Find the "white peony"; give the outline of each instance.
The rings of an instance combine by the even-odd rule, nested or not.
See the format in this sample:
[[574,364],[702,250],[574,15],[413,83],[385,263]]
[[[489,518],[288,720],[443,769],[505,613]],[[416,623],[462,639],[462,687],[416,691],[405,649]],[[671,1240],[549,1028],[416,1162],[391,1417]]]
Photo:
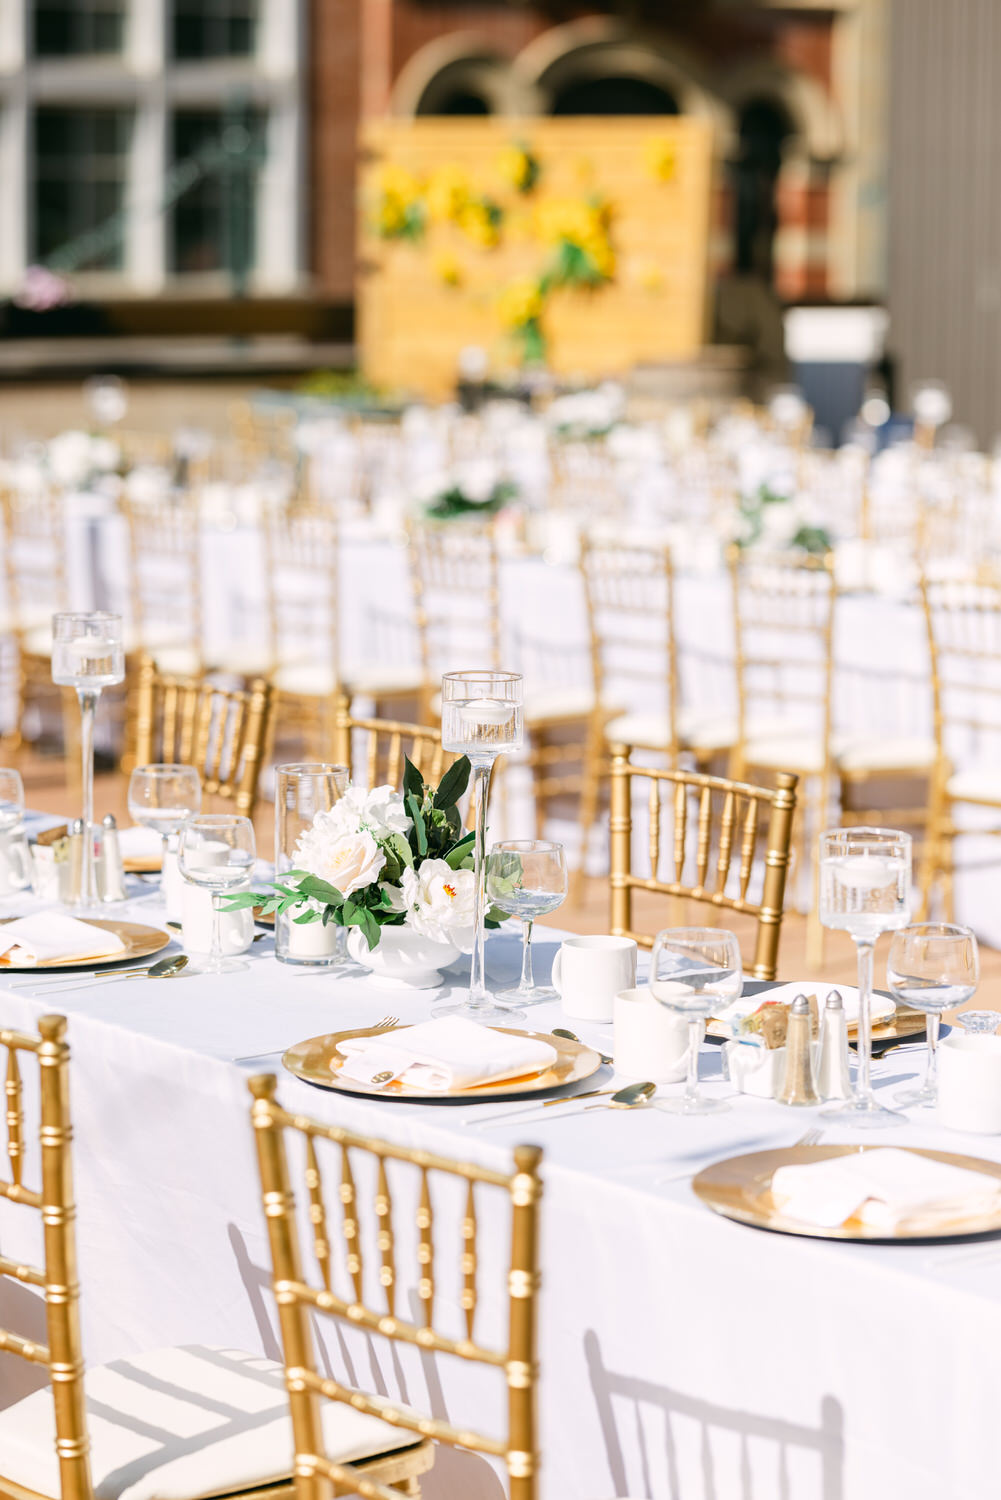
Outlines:
[[376,882],[386,862],[384,853],[370,833],[364,830],[332,836],[315,826],[300,838],[296,851],[297,865],[335,887],[343,896],[347,896]]
[[69,488],[81,485],[87,480],[92,468],[92,438],[84,431],[68,430],[54,437],[48,444],[47,456],[50,473],[58,484]]
[[385,841],[392,833],[407,834],[412,821],[400,796],[392,786],[386,784],[368,791],[359,787],[350,786],[331,809],[317,813],[310,828],[299,837],[293,857],[296,866],[327,878],[316,865],[328,859],[328,850],[338,839],[365,833],[374,841]]
[[468,502],[475,504],[485,504],[491,500],[499,478],[496,467],[491,461],[483,459],[473,459],[457,465],[453,482]]
[[472,951],[474,932],[475,876],[472,870],[452,870],[444,859],[426,859],[417,871],[405,868],[402,878],[402,891],[407,913],[407,923],[422,935],[436,942],[451,943],[464,952]]

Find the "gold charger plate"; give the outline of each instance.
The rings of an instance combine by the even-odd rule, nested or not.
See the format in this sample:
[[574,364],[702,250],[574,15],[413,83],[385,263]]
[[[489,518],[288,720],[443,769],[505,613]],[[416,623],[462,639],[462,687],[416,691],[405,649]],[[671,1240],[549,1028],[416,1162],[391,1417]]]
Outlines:
[[[49,960],[30,965],[13,965],[0,958],[0,973],[30,973],[50,969],[89,969],[127,963],[158,953],[172,941],[171,934],[150,926],[125,921],[86,918],[89,925],[114,933],[124,942],[125,951],[99,958]],[[2,925],[17,918],[0,919]]]
[[124,872],[130,874],[145,874],[160,873],[162,869],[162,858],[158,856],[148,856],[140,857],[123,857],[122,863]]
[[[864,1146],[792,1146],[731,1157],[706,1167],[693,1178],[692,1187],[699,1199],[716,1212],[735,1221],[778,1232],[813,1238],[877,1242],[921,1241],[958,1238],[1001,1230],[1001,1204],[989,1213],[946,1222],[932,1232],[926,1227],[919,1232],[903,1231],[892,1235],[855,1221],[833,1227],[818,1227],[784,1216],[771,1199],[771,1177],[780,1166],[807,1164],[880,1147],[875,1144]],[[903,1147],[915,1154],[1001,1179],[1001,1163],[942,1151]]]
[[[872,1027],[872,1041],[874,1049],[884,1050],[887,1044],[924,1035],[926,1030],[926,1018],[923,1013],[903,1010],[874,1023]],[[724,1023],[710,1019],[707,1025],[707,1041],[724,1041],[730,1039],[730,1033]],[[847,1027],[849,1042],[853,1044],[857,1043],[857,1024],[853,1023]]]
[[284,1067],[308,1084],[372,1098],[432,1102],[467,1102],[529,1096],[588,1078],[602,1066],[600,1055],[584,1044],[545,1033],[502,1028],[511,1035],[547,1041],[557,1052],[557,1060],[543,1072],[457,1091],[441,1092],[418,1089],[396,1080],[384,1088],[374,1088],[352,1079],[341,1078],[331,1062],[338,1062],[337,1043],[352,1038],[371,1035],[389,1036],[393,1031],[362,1028],[316,1037],[296,1044],[285,1052],[282,1059]]

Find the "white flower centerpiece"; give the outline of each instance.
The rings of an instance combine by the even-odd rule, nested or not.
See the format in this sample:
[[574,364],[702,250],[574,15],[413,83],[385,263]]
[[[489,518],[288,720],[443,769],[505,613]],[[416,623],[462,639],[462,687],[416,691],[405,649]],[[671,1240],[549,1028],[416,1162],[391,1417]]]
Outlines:
[[519,495],[519,488],[515,480],[505,476],[491,460],[477,458],[456,464],[448,470],[433,473],[418,485],[416,498],[425,517],[434,520],[451,520],[459,517],[482,516],[496,514],[511,505]]
[[765,482],[751,493],[743,496],[734,518],[733,539],[741,549],[760,547],[781,551],[787,550],[804,552],[816,556],[822,556],[832,549],[833,540],[827,529],[820,524],[813,508],[806,499],[795,495]]
[[[299,839],[294,854],[295,867],[273,882],[269,892],[241,892],[228,899],[227,910],[256,905],[264,914],[294,912],[294,924],[333,923],[348,929],[348,954],[384,979],[425,987],[438,983],[440,968],[472,949],[474,934],[473,832],[464,832],[458,803],[467,788],[471,763],[463,756],[446,772],[435,790],[407,758],[402,794],[387,784],[368,791],[351,786],[330,810],[319,812]],[[497,927],[499,914],[488,913],[488,925]]]

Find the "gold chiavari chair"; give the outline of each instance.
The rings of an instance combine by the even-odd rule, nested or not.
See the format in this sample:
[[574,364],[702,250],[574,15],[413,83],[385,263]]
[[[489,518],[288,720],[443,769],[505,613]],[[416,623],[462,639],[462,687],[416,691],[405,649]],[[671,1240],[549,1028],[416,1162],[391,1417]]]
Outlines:
[[[323,1500],[332,1493],[359,1494],[367,1500],[397,1500],[392,1489],[325,1453],[319,1425],[321,1398],[371,1414],[421,1442],[412,1452],[413,1471],[398,1487],[417,1495],[417,1475],[431,1466],[431,1441],[502,1459],[508,1471],[511,1500],[534,1500],[537,1490],[535,1324],[539,1275],[537,1259],[540,1148],[515,1147],[513,1172],[503,1172],[387,1142],[285,1111],[275,1100],[276,1078],[265,1075],[251,1078],[252,1116],[278,1301],[295,1442],[295,1469],[298,1500]],[[508,1421],[506,1439],[498,1439],[425,1415],[382,1397],[367,1394],[317,1370],[310,1318],[320,1312],[389,1339],[496,1369],[507,1377]],[[503,1349],[490,1348],[477,1340],[478,1184],[502,1191],[511,1204],[508,1334]],[[463,1328],[458,1337],[442,1333],[435,1317],[436,1251],[432,1182],[444,1177],[468,1184],[457,1255],[461,1263]],[[417,1175],[417,1294],[421,1313],[414,1321],[401,1315],[400,1275],[395,1262],[399,1220],[387,1165],[412,1165]],[[323,1285],[311,1285],[305,1278],[299,1246],[285,1135],[304,1137],[313,1246]],[[365,1249],[355,1168],[363,1159],[376,1172],[375,1208],[382,1306],[366,1301]],[[338,1147],[343,1262],[352,1290],[347,1297],[339,1295],[333,1236],[327,1224],[318,1144]]]
[[[503,669],[505,644],[502,626],[499,556],[495,534],[491,526],[455,522],[414,526],[409,535],[411,570],[423,679],[422,718],[438,717],[440,680],[444,671],[463,669],[471,662],[493,670]],[[526,763],[531,771],[538,837],[542,836],[550,805],[559,797],[583,792],[595,699],[593,688],[566,688],[534,684],[525,694],[524,721],[528,736]]]
[[[755,950],[749,973],[755,979],[774,979],[776,975],[798,778],[792,773],[778,772],[774,790],[715,776],[669,768],[658,769],[631,765],[629,746],[614,744],[611,748],[611,926],[612,934],[633,937],[642,947],[652,947],[654,934],[634,930],[632,892],[642,891],[670,897],[675,906],[689,899],[711,908],[714,913],[724,910],[756,918]],[[633,854],[633,794],[637,783],[647,783],[649,876],[635,874]],[[661,880],[663,791],[670,788],[672,878]],[[762,886],[760,900],[750,899],[752,880],[760,860]],[[697,801],[697,816],[689,818],[689,803]],[[764,822],[764,842],[759,843]]]
[[442,751],[440,728],[380,718],[358,717],[351,712],[350,699],[343,693],[337,701],[335,751],[336,762],[350,768],[352,781],[368,788],[388,784],[394,787],[402,786],[405,756],[431,785],[435,786],[454,757]]
[[[921,589],[930,651],[936,756],[928,806],[927,851],[921,882],[925,909],[938,889],[946,919],[952,920],[954,868],[953,846],[956,836],[965,830],[956,820],[957,807],[981,808],[985,819],[995,810],[1001,815],[1001,772],[998,768],[998,750],[1001,745],[1001,576],[983,571],[975,581],[922,579]],[[975,818],[966,829],[981,836],[998,836],[1001,826]]]
[[141,504],[125,501],[123,505],[128,527],[132,594],[132,635],[130,648],[153,655],[162,670],[194,677],[203,670],[203,607],[201,574],[200,523],[197,502],[189,497],[180,503]]
[[[43,1266],[0,1255],[0,1275],[43,1294],[46,1342],[0,1329],[0,1351],[48,1369],[50,1383],[0,1412],[0,1495],[6,1500],[114,1500],[123,1494],[170,1495],[175,1500],[203,1500],[207,1496],[253,1495],[254,1500],[293,1500],[292,1435],[281,1365],[243,1351],[194,1345],[143,1352],[85,1371],[81,1341],[71,1152],[70,1057],[64,1016],[41,1017],[38,1036],[0,1028],[0,1048],[6,1049],[7,1153],[11,1181],[0,1180],[0,1199],[38,1211],[42,1224]],[[326,1449],[364,1474],[397,1479],[402,1436],[389,1424],[342,1407],[324,1413],[323,1439]],[[38,1060],[39,1189],[25,1182],[34,1167],[33,1144],[27,1137],[20,1058],[31,1054]]]
[[256,803],[260,773],[270,730],[273,702],[271,685],[259,678],[247,689],[225,689],[207,679],[176,677],[161,673],[152,658],[144,655],[140,661],[129,703],[128,746],[121,769],[128,771],[137,765],[159,762],[194,765],[201,774],[204,794],[231,804],[236,812],[251,817]]

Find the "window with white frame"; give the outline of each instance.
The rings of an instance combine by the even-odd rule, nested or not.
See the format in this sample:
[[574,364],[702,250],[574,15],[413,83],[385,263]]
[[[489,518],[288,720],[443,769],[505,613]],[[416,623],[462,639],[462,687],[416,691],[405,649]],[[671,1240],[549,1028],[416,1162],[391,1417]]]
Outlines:
[[258,0],[173,0],[172,49],[174,57],[180,60],[249,56],[255,53],[260,6]]
[[125,34],[126,0],[34,0],[32,8],[32,44],[34,55],[41,57],[118,54],[123,50]]
[[[33,259],[41,263],[75,239],[108,224],[123,208],[132,132],[132,113],[126,109],[46,106],[35,110],[34,122]],[[77,269],[115,270],[124,266],[124,242],[111,223],[106,243]]]
[[172,153],[175,164],[191,161],[205,162],[204,174],[174,203],[170,216],[168,263],[172,272],[179,275],[224,271],[236,274],[254,267],[256,256],[258,186],[266,132],[266,115],[256,111],[186,110],[178,110],[172,118]]

